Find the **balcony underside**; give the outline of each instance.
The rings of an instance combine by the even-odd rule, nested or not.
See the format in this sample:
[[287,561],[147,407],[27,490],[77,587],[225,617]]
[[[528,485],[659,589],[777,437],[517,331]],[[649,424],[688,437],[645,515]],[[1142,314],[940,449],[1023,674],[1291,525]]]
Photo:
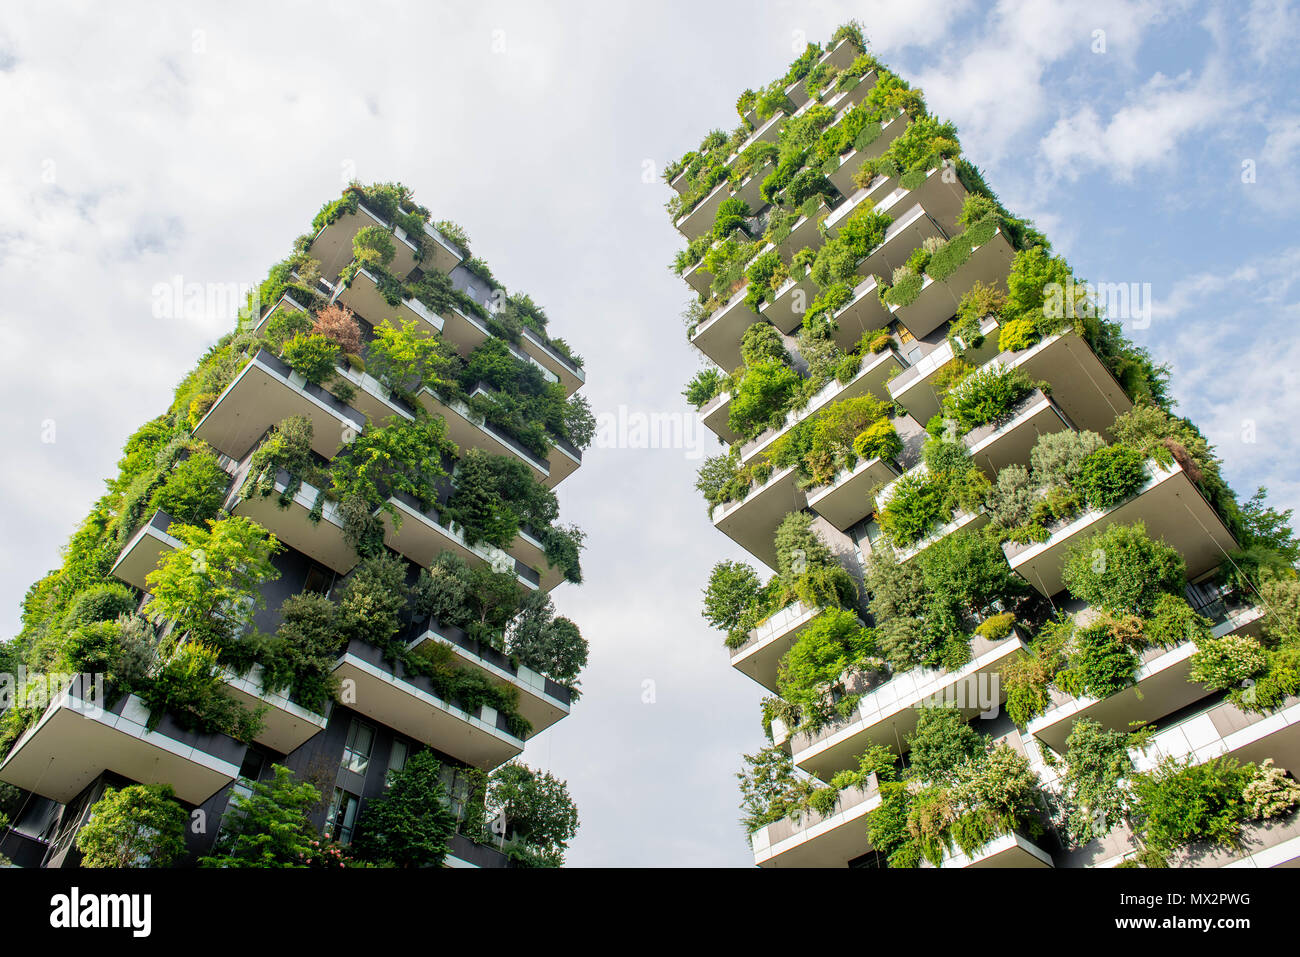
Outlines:
[[1030,453],[1040,436],[1070,428],[1050,398],[1038,391],[1025,402],[1011,420],[997,427],[984,427],[974,430],[965,437],[965,442],[975,463],[981,467],[990,478],[995,480],[1001,469],[1012,464],[1027,464],[1030,460]]
[[389,728],[483,770],[494,768],[523,752],[523,742],[495,726],[495,713],[486,708],[484,712],[491,721],[468,713],[434,695],[426,680],[418,677],[408,678],[401,664],[390,665],[373,649],[354,641],[336,663],[334,673],[344,684],[345,702],[351,708]]
[[728,391],[709,400],[700,410],[701,417],[705,425],[724,442],[729,444],[739,441],[743,438],[729,426],[729,413],[731,405],[731,395]]
[[478,672],[497,684],[516,688],[519,692],[519,712],[531,723],[534,734],[541,733],[570,714],[569,703],[547,693],[547,679],[531,669],[519,665],[514,671],[508,658],[498,653],[494,662],[464,647],[470,642],[457,643],[430,627],[419,634],[409,645],[413,650],[423,645],[434,642],[451,648],[458,664]]
[[428,310],[418,300],[406,299],[396,305],[390,304],[381,293],[375,277],[363,269],[357,272],[349,286],[339,289],[335,299],[375,327],[386,325],[396,329],[406,322],[413,322],[417,331],[424,334],[441,333],[444,325],[442,318]]
[[969,855],[955,848],[945,856],[941,866],[946,868],[1054,868],[1051,856],[1020,834],[1007,834],[994,839]]
[[805,628],[821,614],[822,608],[808,608],[799,602],[776,612],[767,620],[751,631],[749,640],[742,646],[731,651],[731,665],[770,691],[776,692],[778,667],[781,660],[794,645]]
[[319,521],[313,522],[310,517],[318,490],[304,483],[286,508],[280,508],[279,499],[287,486],[283,476],[276,483],[274,492],[266,496],[254,496],[234,503],[230,508],[232,514],[249,518],[275,535],[277,539],[340,574],[345,574],[356,565],[359,556],[344,538],[342,520],[334,503],[325,501]]
[[291,416],[306,416],[313,426],[312,449],[327,459],[335,457],[343,443],[362,431],[365,425],[364,416],[317,386],[311,385],[280,360],[264,350],[253,358],[219,396],[195,429],[193,435],[234,460],[243,460],[270,427]]
[[767,868],[839,868],[871,851],[872,847],[866,836],[866,816],[882,804],[878,788],[866,792],[850,789],[840,793],[840,803],[833,814],[825,819],[810,809],[799,823],[786,820],[770,825],[755,833],[753,841],[755,864]]
[[384,527],[384,540],[386,545],[422,567],[430,567],[443,552],[452,552],[473,566],[487,565],[497,571],[514,573],[519,584],[531,590],[538,588],[538,576],[535,571],[525,568],[508,552],[483,544],[469,545],[460,531],[443,525],[441,519],[420,510],[417,503],[405,496],[394,496],[388,501],[401,515],[401,522],[397,524],[387,512],[381,513],[380,519]]
[[832,483],[810,492],[807,504],[838,529],[844,530],[855,524],[872,511],[874,506],[871,496],[872,489],[896,479],[898,472],[891,463],[879,458],[861,461],[851,470],[841,471]]
[[[322,276],[329,282],[335,281],[342,269],[351,263],[355,257],[353,242],[355,236],[363,227],[378,226],[387,230],[390,226],[371,213],[363,206],[359,206],[356,212],[347,212],[336,221],[322,229],[315,237],[309,249],[310,255],[319,261]],[[400,279],[407,277],[417,264],[415,246],[409,241],[395,233],[391,236],[396,255],[387,267],[392,274]]]
[[448,402],[429,389],[425,387],[418,396],[419,401],[430,414],[440,417],[445,421],[448,436],[457,447],[462,457],[469,449],[477,448],[491,455],[499,455],[518,459],[528,466],[537,480],[552,489],[560,479],[552,475],[549,462],[539,458],[505,435],[473,420],[469,408],[461,402]]
[[288,754],[300,747],[326,727],[327,719],[324,715],[316,714],[293,702],[283,692],[268,693],[262,689],[261,666],[255,666],[250,673],[242,676],[228,674],[225,679],[228,694],[249,711],[263,708],[263,729],[255,738],[256,742],[282,754]]
[[[810,276],[805,275],[803,279],[791,282],[784,286],[773,300],[764,304],[761,309],[763,316],[784,333],[790,334],[800,327],[804,314],[817,295],[817,287]],[[734,368],[734,366],[724,366],[724,368]],[[738,347],[735,355],[739,357]]]
[[765,484],[752,490],[742,502],[731,502],[714,510],[713,520],[715,527],[773,569],[777,567],[776,551],[773,539],[776,529],[788,513],[802,509],[806,503],[806,495],[797,487],[797,473],[792,467],[774,472]]
[[236,778],[245,747],[222,735],[206,735],[184,732],[166,717],[154,731],[147,730],[149,712],[140,699],[130,695],[111,710],[92,708],[79,698],[65,693],[53,702],[35,726],[22,737],[0,768],[0,780],[66,805],[106,770],[140,783],[169,783],[180,800],[197,806]]
[[551,347],[547,344],[531,329],[526,328],[521,333],[520,346],[524,352],[546,371],[556,376],[565,389],[566,396],[572,396],[585,382],[585,373],[581,367],[564,359]]
[[164,556],[181,547],[183,543],[167,532],[172,520],[164,513],[160,511],[154,513],[150,520],[136,532],[122,551],[111,570],[113,576],[143,591],[147,591],[146,576],[156,568]]
[[1130,410],[1133,404],[1114,377],[1085,341],[1072,331],[1052,336],[1035,346],[1017,353],[1003,353],[997,358],[1001,365],[1019,367],[1034,381],[1044,381],[1050,384],[1052,397],[1076,428],[1106,435],[1117,416]]

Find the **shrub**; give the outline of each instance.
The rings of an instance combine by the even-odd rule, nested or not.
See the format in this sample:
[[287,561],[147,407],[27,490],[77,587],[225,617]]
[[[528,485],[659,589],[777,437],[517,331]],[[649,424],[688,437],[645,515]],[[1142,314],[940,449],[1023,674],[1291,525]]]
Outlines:
[[874,652],[874,643],[870,630],[863,628],[853,612],[829,607],[813,620],[800,634],[795,643],[783,657],[778,670],[777,691],[781,698],[807,713],[818,707],[824,700],[826,688],[838,679],[850,666],[863,660]]
[[63,629],[71,630],[84,625],[114,620],[120,615],[133,613],[138,605],[138,600],[134,591],[124,584],[117,582],[105,582],[92,585],[76,593],[68,605],[61,624]]
[[360,328],[351,309],[335,301],[318,312],[311,330],[312,334],[324,336],[338,344],[345,354],[360,355],[362,345]]
[[235,799],[233,810],[223,825],[211,855],[200,859],[200,866],[229,868],[266,867],[287,868],[305,866],[317,833],[309,815],[320,804],[321,794],[310,782],[294,782],[292,772],[283,766],[273,765],[273,780],[253,782],[250,796]]
[[1014,352],[1026,349],[1038,342],[1040,337],[1033,322],[1029,319],[1017,318],[1002,322],[999,329],[998,347],[1000,352]]
[[1258,766],[1253,768],[1252,777],[1243,790],[1243,799],[1245,803],[1247,816],[1256,819],[1265,819],[1286,814],[1300,802],[1300,784],[1288,776],[1286,769],[1275,767],[1272,758],[1267,758]]
[[1037,501],[1034,488],[1031,484],[1028,470],[1022,465],[1009,465],[1000,471],[988,499],[987,508],[991,523],[995,528],[1014,529],[1028,521]]
[[338,363],[342,356],[341,347],[334,340],[323,335],[313,333],[295,335],[283,348],[283,358],[295,372],[303,376],[310,384],[321,385],[332,378],[336,373]]
[[955,769],[964,762],[984,754],[987,746],[985,738],[971,727],[958,708],[947,706],[932,706],[919,709],[916,728],[907,739],[909,747],[909,777],[926,782],[937,782],[947,780]]
[[190,525],[200,525],[217,515],[231,480],[213,455],[205,451],[194,451],[187,457],[178,462],[164,482],[154,493],[149,502],[149,509],[165,511],[175,522]]
[[1128,499],[1145,483],[1148,477],[1144,459],[1137,451],[1120,445],[1112,445],[1097,450],[1082,462],[1076,482],[1078,489],[1086,500],[1090,508],[1101,510],[1110,508]]
[[896,481],[889,500],[877,515],[883,531],[895,545],[904,547],[912,545],[924,538],[934,526],[951,518],[952,512],[946,503],[942,488],[929,475],[906,474]]
[[734,197],[723,200],[719,205],[712,232],[715,239],[720,240],[725,239],[737,228],[745,229],[745,220],[750,214],[749,206],[744,200]]
[[716,564],[713,568],[708,586],[704,592],[703,615],[710,625],[725,632],[728,637],[728,644],[741,644],[748,636],[748,631],[754,627],[753,609],[762,589],[762,583],[754,569],[746,563],[724,561]]
[[1001,640],[1009,635],[1015,623],[1015,614],[1011,612],[1003,612],[989,617],[978,625],[974,633],[987,640],[994,641]]
[[858,457],[864,460],[879,458],[883,460],[892,460],[902,452],[903,444],[892,422],[886,418],[881,418],[859,434],[853,441],[853,450]]
[[1077,630],[1069,658],[1070,668],[1058,675],[1057,683],[1070,694],[1103,699],[1132,685],[1139,660],[1134,651],[1116,637],[1109,623],[1101,623],[1087,628]]
[[1122,782],[1132,774],[1133,766],[1128,751],[1128,734],[1122,731],[1108,731],[1095,721],[1084,718],[1075,722],[1066,742],[1065,765],[1061,793],[1064,807],[1066,831],[1074,846],[1082,846],[1109,833],[1115,826],[1124,822],[1130,806],[1129,794]]
[[554,616],[554,607],[547,593],[536,591],[528,594],[521,604],[519,613],[511,622],[507,637],[507,651],[523,664],[560,683],[571,685],[588,662],[588,645],[577,626],[568,618]]
[[442,765],[430,751],[421,751],[409,757],[402,769],[393,773],[384,792],[368,800],[357,824],[357,834],[352,848],[361,859],[389,867],[441,867],[449,848],[448,841],[458,822],[448,807],[446,790],[440,775]]
[[1185,580],[1185,562],[1176,549],[1148,537],[1143,522],[1127,526],[1116,524],[1071,546],[1063,568],[1064,584],[1074,597],[1113,612],[1144,615],[1153,610],[1162,593],[1181,594]]
[[1249,811],[1242,793],[1254,775],[1251,766],[1242,767],[1232,758],[1217,757],[1200,764],[1185,764],[1172,757],[1163,760],[1153,771],[1134,775],[1131,780],[1136,823],[1147,844],[1159,852],[1166,853],[1193,841],[1208,840],[1231,846],[1237,842],[1241,822]]
[[394,258],[396,251],[392,236],[389,231],[377,225],[362,226],[354,236],[352,244],[355,259],[364,265],[380,267],[386,267]]
[[742,336],[740,347],[742,358],[746,365],[752,365],[765,361],[775,361],[790,365],[791,358],[780,333],[774,326],[767,322],[757,322],[748,327]]
[[772,359],[762,359],[748,365],[733,391],[728,416],[729,425],[735,432],[749,439],[755,438],[766,429],[779,427],[783,423],[795,397],[801,393],[802,379],[784,362]]
[[502,814],[511,830],[510,838],[527,852],[527,862],[537,866],[560,867],[563,863],[564,855],[579,826],[578,810],[568,792],[566,782],[545,771],[538,771],[518,763],[510,763],[497,768],[489,777],[486,800],[489,815]]
[[965,432],[977,427],[1000,420],[1008,414],[1014,405],[1030,393],[1033,388],[1024,373],[1017,369],[992,363],[972,372],[950,391],[944,401],[944,411],[957,421],[961,431]]
[[1209,638],[1209,621],[1196,613],[1181,595],[1163,594],[1155,602],[1151,615],[1143,625],[1148,642],[1154,645],[1170,647],[1186,641],[1202,642]]
[[1073,485],[1077,480],[1084,462],[1095,452],[1105,447],[1104,441],[1098,434],[1088,431],[1061,430],[1040,436],[1031,452],[1030,460],[1034,479],[1039,485]]
[[1264,671],[1268,663],[1264,650],[1253,637],[1242,634],[1230,634],[1218,637],[1206,636],[1197,639],[1197,651],[1192,655],[1189,679],[1204,685],[1208,691],[1217,691],[1231,688]]

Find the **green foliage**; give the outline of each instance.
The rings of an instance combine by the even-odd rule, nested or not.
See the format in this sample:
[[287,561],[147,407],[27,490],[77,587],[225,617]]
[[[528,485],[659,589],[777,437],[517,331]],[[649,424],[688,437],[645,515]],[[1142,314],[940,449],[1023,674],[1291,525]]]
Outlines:
[[252,794],[246,798],[236,798],[233,811],[223,827],[211,855],[199,859],[200,866],[228,868],[292,868],[305,866],[316,834],[309,815],[322,799],[314,785],[307,782],[294,782],[292,771],[280,765],[272,765],[273,780],[252,783]]
[[688,384],[682,393],[688,402],[698,410],[716,396],[727,390],[729,378],[715,368],[707,368],[697,373]]
[[1268,661],[1264,650],[1256,640],[1248,635],[1234,633],[1217,637],[1205,636],[1197,639],[1197,651],[1192,655],[1189,679],[1202,684],[1211,692],[1232,688],[1266,670]]
[[534,770],[523,764],[512,762],[495,770],[489,778],[487,793],[487,807],[490,815],[503,814],[513,842],[522,846],[537,866],[562,867],[565,853],[579,826],[578,811],[568,792],[567,784],[548,772]]
[[959,430],[964,433],[980,426],[1001,421],[1008,415],[1016,404],[1029,395],[1033,388],[1025,374],[1017,368],[1000,366],[994,362],[969,373],[945,397],[943,405],[945,414],[957,422]]
[[702,614],[711,626],[726,633],[728,645],[742,645],[756,622],[752,614],[762,588],[762,582],[752,567],[745,563],[724,561],[715,564],[705,591]]
[[456,364],[450,347],[438,337],[419,334],[414,320],[403,320],[397,329],[387,324],[376,325],[374,338],[367,344],[367,371],[410,405],[415,405],[415,398],[424,387],[444,391],[454,378]]
[[1180,553],[1172,547],[1148,537],[1143,522],[1130,525],[1115,524],[1074,544],[1068,549],[1063,571],[1064,583],[1074,597],[1112,612],[1145,615],[1153,609],[1163,593],[1181,594],[1185,580],[1185,564]]
[[523,600],[518,614],[510,624],[506,645],[508,652],[521,663],[560,683],[571,686],[588,661],[588,645],[577,626],[568,618],[554,616],[555,609],[548,594],[536,590],[528,594]]
[[300,334],[296,335],[283,346],[282,357],[296,373],[302,375],[307,382],[321,386],[332,379],[337,373],[337,367],[343,355],[342,349],[334,340],[319,334]]
[[153,494],[149,503],[149,510],[162,510],[176,522],[189,525],[200,525],[217,515],[230,482],[230,478],[212,454],[206,451],[196,451],[179,461],[163,483]]
[[949,779],[953,771],[964,762],[986,754],[987,745],[984,738],[969,725],[959,709],[949,706],[932,706],[919,709],[916,729],[907,737],[909,761],[908,777],[924,782],[941,782]]
[[185,831],[188,817],[184,809],[175,799],[171,786],[166,784],[130,785],[122,789],[106,788],[102,797],[91,807],[87,823],[77,832],[76,845],[82,855],[81,866],[92,868],[167,868],[185,854]]
[[1072,486],[1078,481],[1084,463],[1095,453],[1105,447],[1105,442],[1098,434],[1088,431],[1074,431],[1066,429],[1044,434],[1038,438],[1031,452],[1031,462],[1033,477],[1038,484],[1045,486],[1055,485]]
[[1200,764],[1185,763],[1171,757],[1163,760],[1153,771],[1134,775],[1131,784],[1134,803],[1133,816],[1137,829],[1147,846],[1163,854],[1195,841],[1211,841],[1232,847],[1239,839],[1240,825],[1247,813],[1243,791],[1254,775],[1252,766],[1240,766],[1234,759],[1223,757],[1213,758]]
[[358,821],[352,848],[359,858],[382,866],[407,868],[442,866],[449,849],[448,841],[456,826],[456,819],[446,804],[447,795],[440,776],[441,764],[430,751],[422,751],[410,756],[403,768],[393,774],[384,793],[367,801]]
[[247,744],[261,731],[263,707],[256,712],[248,711],[226,693],[224,675],[216,649],[195,641],[188,641],[175,648],[144,686],[136,691],[150,710],[149,730],[156,728],[165,714],[171,715],[182,728],[203,733],[222,733]]
[[781,425],[796,396],[801,393],[802,379],[785,362],[772,359],[763,359],[747,366],[733,391],[728,416],[729,428],[747,438],[755,438],[764,431]]
[[1078,488],[1085,498],[1090,508],[1101,510],[1110,508],[1123,502],[1137,492],[1148,479],[1144,457],[1133,449],[1120,445],[1113,445],[1098,449],[1082,462],[1076,482]]
[[157,620],[174,620],[178,634],[186,634],[198,641],[211,641],[219,647],[227,644],[252,627],[254,612],[264,605],[260,587],[280,576],[270,559],[280,548],[279,542],[262,527],[244,517],[233,517],[210,522],[207,531],[194,526],[172,524],[169,532],[183,544],[160,560],[158,567],[145,577],[150,597],[143,610]]
[[1076,630],[1074,643],[1070,650],[1068,670],[1061,672],[1057,677],[1058,684],[1069,693],[1078,696],[1087,696],[1103,699],[1133,684],[1135,673],[1139,665],[1138,657],[1131,647],[1119,640],[1109,622],[1104,622]]
[[863,664],[874,654],[874,639],[870,630],[863,627],[853,612],[829,607],[801,631],[795,643],[783,657],[778,668],[777,691],[781,698],[808,713],[825,706],[829,689],[851,666]]
[[1061,797],[1066,834],[1077,847],[1106,836],[1114,827],[1124,822],[1130,807],[1129,794],[1123,783],[1133,773],[1133,765],[1128,752],[1129,736],[1126,732],[1106,730],[1097,722],[1084,718],[1075,722],[1066,743],[1065,761],[1066,769],[1062,779]]
[[726,238],[736,229],[746,229],[746,219],[751,213],[748,205],[744,200],[734,197],[729,197],[719,204],[712,231],[713,239],[718,240]]

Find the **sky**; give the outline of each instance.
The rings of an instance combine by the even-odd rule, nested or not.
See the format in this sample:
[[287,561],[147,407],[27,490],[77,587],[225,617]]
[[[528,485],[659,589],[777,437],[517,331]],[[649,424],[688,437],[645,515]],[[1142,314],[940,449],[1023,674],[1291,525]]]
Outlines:
[[[859,19],[873,53],[924,91],[931,111],[958,124],[964,150],[1012,212],[1032,218],[1085,279],[1146,289],[1124,331],[1170,366],[1179,411],[1197,422],[1225,460],[1225,476],[1244,497],[1265,484],[1279,507],[1300,506],[1295,420],[1300,408],[1300,241],[1293,228],[1300,210],[1300,108],[1291,53],[1300,37],[1300,8],[1277,0],[1225,4],[1049,0],[861,2],[533,2],[169,4],[163,8],[14,1],[0,22],[0,319],[0,634],[14,635],[24,590],[58,562],[61,546],[102,490],[128,434],[169,405],[173,386],[233,321],[217,293],[204,309],[167,308],[159,289],[178,282],[215,290],[257,283],[349,179],[405,182],[436,218],[459,222],[502,283],[544,305],[556,333],[586,358],[588,399],[606,426],[578,472],[558,487],[563,518],[588,530],[584,585],[557,588],[556,607],[581,625],[593,651],[572,716],[530,741],[525,760],[567,780],[583,821],[568,857],[570,865],[743,866],[753,863],[737,812],[739,755],[761,747],[760,686],[730,669],[721,638],[699,617],[701,593],[713,562],[746,556],[710,524],[693,473],[717,444],[699,433],[679,392],[699,367],[680,318],[688,288],[666,267],[682,243],[662,206],[671,194],[657,173],[714,128],[733,129],[737,94],[781,75],[806,40],[825,40],[842,21]],[[654,443],[643,426],[650,416],[682,426]]]

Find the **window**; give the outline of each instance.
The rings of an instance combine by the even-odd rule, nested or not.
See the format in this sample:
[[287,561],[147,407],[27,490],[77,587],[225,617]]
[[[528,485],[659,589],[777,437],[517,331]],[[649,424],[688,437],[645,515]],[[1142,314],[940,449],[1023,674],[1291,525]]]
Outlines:
[[346,770],[364,776],[368,768],[374,740],[374,728],[353,718],[349,731],[346,746],[342,758],[341,767]]
[[303,586],[302,591],[324,595],[328,594],[334,573],[320,565],[313,563],[306,576]]
[[409,746],[404,740],[395,739],[392,746],[385,782],[385,787],[391,786],[394,775],[404,768],[409,755]]
[[341,788],[336,787],[327,817],[325,829],[326,836],[344,845],[351,843],[359,805],[359,797]]
[[250,748],[246,753],[240,768],[239,775],[232,786],[227,805],[220,822],[214,843],[220,839],[239,803],[251,797],[253,793],[253,785],[259,780],[266,762],[265,756],[260,752]]

